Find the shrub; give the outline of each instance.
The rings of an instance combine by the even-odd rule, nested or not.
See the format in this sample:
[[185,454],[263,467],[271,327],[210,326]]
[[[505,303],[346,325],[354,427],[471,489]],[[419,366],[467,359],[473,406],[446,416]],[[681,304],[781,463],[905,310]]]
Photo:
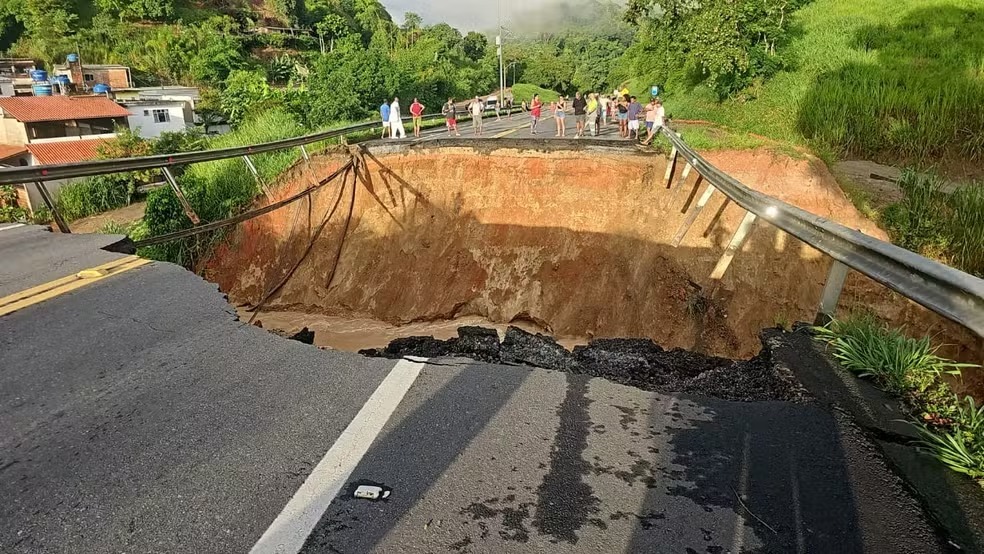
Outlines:
[[56,203],[59,213],[69,221],[123,207],[129,204],[135,189],[135,183],[131,176],[124,174],[108,174],[89,178],[65,185],[60,189]]
[[[215,221],[229,217],[250,204],[261,189],[255,178],[245,167],[242,159],[228,159],[190,165],[178,178],[179,184],[196,213],[204,221]],[[291,115],[281,110],[272,110],[242,124],[234,132],[211,140],[207,146],[212,149],[273,141],[301,135],[306,131]],[[172,190],[166,186],[149,193],[144,219],[148,236],[154,236],[184,229],[192,226]],[[145,249],[142,255],[191,267],[206,253],[216,238],[223,236],[219,233],[208,233],[187,239]],[[292,149],[251,156],[263,182],[272,182],[300,156],[299,150]]]
[[971,366],[954,362],[935,355],[939,347],[932,346],[928,337],[920,339],[909,338],[898,330],[888,328],[871,315],[862,315],[843,320],[835,320],[825,327],[816,328],[819,338],[831,346],[833,356],[845,368],[864,378],[870,378],[887,391],[902,396],[923,394],[931,388],[943,374],[958,374],[962,368]]
[[903,194],[902,200],[888,207],[882,215],[882,221],[896,244],[926,256],[938,258],[958,268],[978,276],[984,276],[984,184],[975,183],[962,187],[951,193],[943,191],[943,181],[934,175],[917,173],[907,169],[898,182]]
[[924,426],[920,428],[920,433],[923,438],[921,444],[928,449],[943,463],[955,471],[968,475],[984,488],[984,405],[978,407],[972,397],[966,397],[963,402],[955,401],[956,413],[952,426],[946,430],[939,430]]

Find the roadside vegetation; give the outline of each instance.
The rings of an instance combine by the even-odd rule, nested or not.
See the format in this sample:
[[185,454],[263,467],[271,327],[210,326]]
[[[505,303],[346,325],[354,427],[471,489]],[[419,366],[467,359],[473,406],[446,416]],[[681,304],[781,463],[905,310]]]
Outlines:
[[937,258],[978,277],[984,277],[984,184],[976,183],[947,191],[945,181],[932,174],[922,174],[909,170],[904,172],[898,183],[904,195],[900,201],[891,205],[880,214],[880,218],[895,244],[929,257]]
[[890,328],[869,314],[859,314],[814,329],[818,339],[827,344],[834,358],[846,369],[861,378],[870,379],[876,386],[902,399],[922,438],[921,445],[952,469],[968,475],[984,488],[984,407],[977,405],[972,397],[960,398],[953,393],[944,376],[958,377],[963,370],[980,369],[977,365],[957,363],[937,355],[938,347],[934,347],[928,337],[916,339],[905,336],[900,330]]

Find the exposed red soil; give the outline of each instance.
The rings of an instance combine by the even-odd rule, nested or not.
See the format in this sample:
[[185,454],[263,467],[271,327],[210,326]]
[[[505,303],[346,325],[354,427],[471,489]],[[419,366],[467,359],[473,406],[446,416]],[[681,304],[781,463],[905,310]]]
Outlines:
[[[669,243],[684,217],[681,212],[697,174],[682,187],[664,188],[665,158],[631,151],[544,151],[464,146],[451,148],[418,148],[377,156],[383,167],[369,161],[369,181],[358,185],[353,216],[332,288],[325,288],[347,211],[347,193],[341,208],[294,277],[270,303],[268,308],[377,319],[394,324],[475,315],[497,322],[529,321],[560,335],[592,337],[648,337],[667,347],[697,348],[711,354],[747,358],[759,351],[758,330],[783,322],[812,320],[830,262],[818,252],[764,223],[757,226],[715,292],[713,302],[705,309],[697,300],[695,284],[708,289],[708,277],[744,213],[734,204],[725,205],[719,221],[712,222],[725,197],[713,198],[679,248]],[[235,230],[203,269],[237,303],[256,303],[307,247],[309,232],[335,200],[338,189],[335,184],[314,196],[311,223],[305,201],[248,222]],[[792,159],[765,151],[708,153],[708,160],[750,186],[812,212],[884,239],[884,233],[856,211],[821,161]],[[841,304],[843,311],[864,307],[916,333],[930,333],[953,345],[946,354],[978,362],[984,349],[977,337],[864,278],[851,275]],[[310,182],[299,166],[286,174],[276,196],[289,196]],[[324,175],[343,164],[346,155],[337,153],[313,157],[314,172]]]

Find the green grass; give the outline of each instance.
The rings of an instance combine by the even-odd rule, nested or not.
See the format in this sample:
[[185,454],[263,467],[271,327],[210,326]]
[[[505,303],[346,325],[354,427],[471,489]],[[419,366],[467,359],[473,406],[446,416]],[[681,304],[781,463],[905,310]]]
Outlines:
[[[201,221],[217,221],[231,216],[250,204],[261,191],[260,185],[246,167],[242,159],[235,158],[191,165],[179,178],[178,182]],[[307,131],[291,116],[279,110],[273,110],[243,124],[233,132],[211,140],[208,145],[209,149],[260,143],[303,135]],[[170,188],[161,188],[150,193],[144,218],[149,236],[154,236],[192,227],[191,222],[185,215],[176,196]],[[191,267],[210,251],[211,246],[222,236],[221,232],[205,234],[166,244],[143,249],[142,255]],[[263,183],[271,183],[301,156],[298,148],[250,156]]]
[[829,326],[816,328],[819,337],[831,347],[833,357],[839,361],[843,367],[863,378],[870,378],[882,388],[897,395],[904,396],[911,393],[923,394],[945,374],[959,374],[960,369],[968,366],[947,360],[936,355],[938,347],[933,347],[928,337],[916,339],[905,336],[901,331],[886,327],[871,315],[860,315],[849,319],[834,321]]
[[539,94],[542,101],[547,102],[556,101],[559,97],[559,93],[535,85],[518,83],[512,86],[513,100],[514,105],[518,105],[524,100],[528,102],[532,100],[534,94]]
[[904,196],[902,200],[886,208],[881,215],[881,221],[888,231],[894,243],[923,255],[941,260],[971,274],[984,278],[984,184],[973,183],[949,192],[944,191],[945,182],[937,176],[906,170],[898,182]]
[[887,327],[871,315],[859,314],[814,329],[819,340],[827,344],[833,356],[844,368],[862,378],[870,378],[881,388],[903,399],[909,409],[909,415],[922,437],[921,444],[951,469],[968,475],[984,487],[984,407],[977,407],[972,398],[958,399],[943,379],[944,375],[960,374],[961,370],[980,367],[972,364],[960,364],[940,357],[928,338],[916,339],[905,336],[901,331]]
[[[759,134],[779,141],[830,149],[836,156],[851,155],[904,159],[922,163],[941,155],[984,162],[984,8],[978,0],[816,0],[793,14],[796,26],[793,40],[786,48],[796,62],[794,66],[778,73],[769,81],[755,85],[738,97],[719,102],[714,92],[700,87],[691,91],[669,91],[665,98],[667,113],[677,118],[709,120],[742,132]],[[635,79],[628,84],[634,94],[646,94],[650,83]]]
[[86,178],[82,180],[67,184],[58,191],[55,204],[60,215],[69,221],[124,207],[130,203],[135,190],[134,180],[127,174],[112,174]]
[[681,125],[675,128],[690,146],[698,150],[710,150],[727,149],[731,150],[754,149],[767,145],[768,141],[750,135],[746,133],[738,133],[715,127],[696,125]]

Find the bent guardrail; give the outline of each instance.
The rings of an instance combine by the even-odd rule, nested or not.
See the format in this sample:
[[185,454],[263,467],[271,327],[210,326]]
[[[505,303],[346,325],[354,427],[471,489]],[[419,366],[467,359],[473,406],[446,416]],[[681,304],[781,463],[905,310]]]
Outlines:
[[832,317],[849,267],[944,317],[962,325],[980,336],[984,336],[984,280],[821,217],[749,188],[709,163],[672,131],[664,126],[661,133],[668,138],[673,147],[665,179],[667,186],[671,184],[678,156],[682,156],[687,162],[680,179],[681,185],[692,170],[699,172],[698,180],[706,180],[709,186],[677,234],[675,241],[678,245],[715,189],[724,194],[747,212],[712,277],[720,279],[734,255],[740,249],[756,218],[760,218],[834,259],[820,303],[819,315]]

